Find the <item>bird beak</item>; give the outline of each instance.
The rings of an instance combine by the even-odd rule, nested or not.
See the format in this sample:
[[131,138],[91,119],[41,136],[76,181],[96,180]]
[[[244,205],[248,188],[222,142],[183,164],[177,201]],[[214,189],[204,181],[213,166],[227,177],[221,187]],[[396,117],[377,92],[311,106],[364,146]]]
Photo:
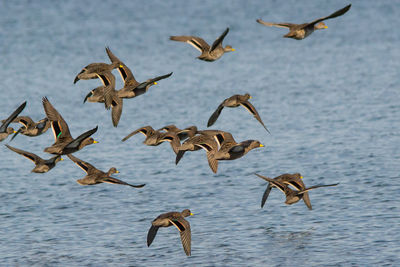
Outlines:
[[123,68],[123,65],[119,65],[120,68]]
[[190,212],[190,216],[193,216],[195,214],[191,213]]
[[260,144],[260,147],[264,147],[264,145],[262,144]]
[[61,158],[60,157],[60,161],[63,161],[65,159]]
[[17,133],[18,132],[14,130],[13,133]]
[[93,142],[94,144],[98,143],[98,141],[94,140]]
[[303,179],[303,176],[300,176],[301,179]]
[[157,82],[154,82],[154,85],[157,85]]
[[234,47],[233,49],[232,47],[231,51],[235,51]]
[[324,28],[325,29],[327,29],[329,27],[325,25]]
[[249,99],[252,99],[252,96],[249,96]]
[[116,173],[120,173],[117,169],[116,172]]

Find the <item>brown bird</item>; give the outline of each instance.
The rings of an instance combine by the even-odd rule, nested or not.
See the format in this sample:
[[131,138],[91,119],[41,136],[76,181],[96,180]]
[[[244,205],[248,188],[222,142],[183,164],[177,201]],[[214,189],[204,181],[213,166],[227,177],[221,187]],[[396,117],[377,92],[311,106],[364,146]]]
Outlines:
[[29,152],[9,146],[10,145],[5,145],[6,147],[15,152],[29,159],[34,162],[35,166],[31,171],[31,172],[40,173],[45,173],[55,167],[56,163],[63,160],[60,155],[57,155],[47,160],[45,160],[33,153]]
[[157,130],[155,130],[150,126],[146,126],[135,130],[121,140],[124,142],[132,136],[138,134],[136,133],[141,133],[147,137],[143,143],[149,146],[157,146],[164,142],[169,142],[171,146],[175,153],[178,153],[178,150],[180,146],[180,142],[178,137],[177,137],[176,133],[170,132],[165,133]]
[[197,58],[201,60],[208,61],[214,61],[220,58],[224,53],[234,51],[236,50],[229,45],[223,47],[222,44],[223,40],[229,31],[228,27],[222,34],[222,35],[215,40],[211,47],[210,47],[206,41],[199,37],[193,36],[170,36],[170,40],[185,42],[191,45],[200,51],[202,54]]
[[96,127],[82,134],[75,139],[71,136],[68,125],[63,118],[58,112],[52,105],[45,96],[42,100],[44,108],[46,115],[50,122],[53,133],[55,139],[55,143],[52,146],[45,148],[44,152],[50,153],[52,154],[61,155],[73,153],[83,148],[84,146],[92,144],[97,143],[94,139],[89,137],[97,131],[98,127]]
[[115,173],[119,173],[119,171],[114,167],[110,168],[108,172],[107,173],[100,170],[99,170],[89,163],[79,159],[70,154],[69,153],[68,157],[77,165],[84,171],[88,174],[84,178],[76,180],[78,181],[76,182],[81,185],[93,185],[101,183],[119,184],[123,185],[127,185],[136,188],[140,188],[144,186],[145,186],[145,184],[135,185],[129,184],[125,182],[115,178],[111,177],[111,175]]
[[242,106],[250,112],[262,125],[266,130],[269,134],[269,131],[264,124],[259,115],[257,111],[254,107],[254,106],[247,100],[253,98],[248,94],[243,95],[234,95],[224,100],[218,107],[210,117],[208,121],[207,126],[208,127],[212,126],[218,118],[223,108],[226,107],[234,108],[235,107]]
[[266,26],[272,26],[284,28],[289,28],[289,33],[283,36],[287,38],[292,38],[297,40],[301,40],[305,38],[314,32],[314,30],[323,29],[328,28],[323,21],[329,19],[337,17],[342,15],[346,13],[350,8],[352,4],[350,4],[345,7],[335,12],[328,16],[317,19],[309,23],[300,24],[286,23],[274,23],[266,22],[260,19],[256,19],[257,22]]
[[257,174],[256,175],[265,180],[271,183],[286,195],[286,199],[285,203],[288,205],[294,204],[304,197],[304,193],[308,192],[310,190],[315,189],[321,187],[325,187],[336,186],[340,183],[325,185],[319,185],[313,186],[299,190],[294,190],[290,188],[289,188],[288,184],[266,177],[261,176]]
[[20,133],[27,136],[33,137],[38,136],[46,132],[50,127],[50,123],[47,117],[37,122],[34,122],[30,117],[26,116],[18,116],[11,122],[15,123],[19,123],[23,125],[23,126],[18,129],[11,139],[12,140]]
[[141,83],[137,82],[132,72],[119,58],[114,55],[108,47],[106,47],[106,51],[110,59],[113,63],[118,66],[117,69],[119,72],[124,83],[124,87],[117,91],[118,97],[123,98],[133,98],[137,96],[141,95],[147,92],[150,87],[157,84],[157,81],[170,77],[172,74],[172,72],[168,74],[149,79]]
[[[290,185],[296,189],[297,190],[304,190],[306,187],[302,180],[303,178],[300,173],[295,173],[293,174],[283,174],[274,178],[273,179],[279,182],[281,182],[285,184]],[[263,195],[261,203],[261,207],[263,207],[264,206],[267,199],[271,190],[275,186],[268,182],[268,185]],[[308,192],[303,193],[303,200],[307,207],[308,207],[311,211],[312,207]],[[255,174],[259,177],[265,180],[265,177],[258,174]]]
[[157,232],[160,227],[169,227],[173,225],[177,228],[180,233],[181,240],[183,248],[187,256],[191,256],[191,230],[189,222],[184,218],[186,217],[194,215],[189,209],[186,209],[181,212],[170,212],[161,214],[157,218],[152,221],[152,224],[148,232],[147,239],[147,243],[148,247],[150,246],[156,236]]
[[0,142],[7,138],[9,135],[16,132],[12,127],[8,127],[11,122],[20,114],[25,107],[26,105],[26,101],[18,107],[9,117],[5,120],[4,121],[0,127]]

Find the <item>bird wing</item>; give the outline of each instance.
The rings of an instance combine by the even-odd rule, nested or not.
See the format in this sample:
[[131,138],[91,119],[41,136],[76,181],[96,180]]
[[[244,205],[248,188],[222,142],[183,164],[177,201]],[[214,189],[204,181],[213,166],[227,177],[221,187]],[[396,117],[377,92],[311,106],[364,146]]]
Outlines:
[[160,227],[154,226],[152,225],[149,230],[147,236],[147,243],[148,247],[150,246],[154,239],[156,235],[159,228]]
[[210,50],[210,47],[207,42],[202,39],[202,38],[194,36],[171,36],[170,39],[171,40],[183,42],[185,42],[191,45],[201,52]]
[[122,141],[126,141],[128,139],[132,136],[140,132],[141,133],[147,137],[149,135],[153,132],[154,132],[154,129],[150,126],[146,126],[141,128],[140,128],[132,132],[128,135],[122,139]]
[[25,101],[6,119],[0,127],[0,132],[6,132],[8,126],[22,111],[25,107],[26,105],[26,101]]
[[191,231],[189,222],[182,217],[183,218],[173,219],[169,219],[170,222],[179,230],[181,238],[183,248],[187,256],[190,256],[191,254]]
[[119,97],[115,94],[111,105],[112,109],[111,116],[112,114],[112,120],[114,127],[117,127],[118,124],[122,113],[123,103],[123,99]]
[[311,190],[314,189],[322,187],[325,187],[336,186],[340,183],[335,183],[337,184],[320,185],[317,185],[306,188],[297,192],[298,194],[302,194]]
[[288,186],[280,182],[275,180],[268,177],[263,176],[256,173],[254,174],[261,178],[269,182],[276,187],[281,191],[284,193],[285,193],[285,187],[286,187]]
[[165,75],[159,76],[158,76],[154,78],[149,80],[152,84],[153,83],[160,80],[170,77],[173,73],[174,72],[171,72]]
[[76,157],[71,154],[66,155],[79,167],[89,175],[96,173],[98,173],[99,170],[89,163],[82,160]]
[[102,82],[104,86],[104,96],[105,106],[108,110],[111,107],[113,99],[113,97],[115,94],[116,93],[115,88],[115,76],[109,71],[101,73],[95,73]]
[[42,101],[47,118],[50,120],[51,125],[53,133],[55,140],[56,144],[58,142],[68,142],[72,140],[73,139],[71,135],[67,124],[63,118],[53,106],[45,96],[42,100]]
[[211,47],[210,52],[211,52],[215,49],[220,45],[222,45],[222,43],[225,37],[228,33],[229,32],[229,28],[227,28],[213,43]]
[[66,148],[75,148],[79,146],[81,142],[85,140],[85,139],[89,137],[97,131],[98,127],[97,125],[96,127],[92,129],[85,132],[79,136],[75,139],[68,143],[65,147]]
[[213,113],[210,117],[208,121],[207,126],[208,127],[212,126],[216,121],[221,113],[223,108],[224,108],[223,104],[221,103],[218,107]]
[[100,180],[101,182],[113,184],[127,185],[136,188],[140,188],[144,186],[145,186],[145,184],[135,185],[130,184],[118,179],[111,177],[101,177]]
[[27,128],[30,126],[35,124],[35,123],[30,117],[26,116],[20,116],[16,117],[13,121],[13,122],[17,122],[21,124]]
[[239,104],[242,106],[250,112],[262,125],[266,130],[269,134],[270,133],[268,129],[267,129],[258,113],[254,106],[248,101],[244,101]]
[[272,183],[268,183],[266,190],[265,190],[263,195],[262,197],[261,204],[261,208],[263,208],[265,204],[271,190],[272,189],[271,184]]
[[266,22],[260,19],[257,19],[256,21],[261,24],[267,26],[273,26],[283,28],[288,28],[288,29],[292,28],[298,24],[288,23],[274,23]]
[[305,27],[316,24],[324,20],[325,20],[333,18],[340,16],[344,14],[351,8],[351,4],[350,4],[345,7],[333,13],[328,16],[317,19],[307,24],[306,25]]
[[35,163],[36,164],[40,162],[43,162],[44,160],[38,156],[36,154],[32,153],[19,149],[10,146],[6,144],[5,146],[11,150],[29,159]]
[[109,47],[106,47],[106,52],[112,63],[117,63],[120,65],[117,67],[119,74],[120,72],[121,77],[125,83],[129,81],[133,81],[137,83],[134,76],[129,68],[117,57],[112,53]]

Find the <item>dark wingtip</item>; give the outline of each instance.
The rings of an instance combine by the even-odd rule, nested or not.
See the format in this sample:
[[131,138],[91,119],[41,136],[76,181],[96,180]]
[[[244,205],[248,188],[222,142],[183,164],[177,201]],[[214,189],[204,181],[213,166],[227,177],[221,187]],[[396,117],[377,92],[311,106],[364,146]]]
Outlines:
[[77,84],[75,83],[80,80],[77,75],[74,80],[73,84]]

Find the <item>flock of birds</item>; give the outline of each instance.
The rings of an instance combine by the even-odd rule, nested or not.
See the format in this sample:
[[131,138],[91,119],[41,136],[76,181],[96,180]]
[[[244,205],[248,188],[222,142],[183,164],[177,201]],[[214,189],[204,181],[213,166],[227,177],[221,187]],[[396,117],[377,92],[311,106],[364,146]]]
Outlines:
[[[32,137],[41,135],[51,128],[56,142],[43,151],[55,155],[49,159],[43,159],[35,154],[7,145],[9,149],[33,161],[35,166],[32,172],[43,173],[50,171],[59,161],[63,160],[61,156],[66,155],[86,173],[85,177],[76,181],[81,185],[93,185],[101,183],[107,183],[125,185],[141,189],[145,184],[133,185],[110,176],[119,171],[113,167],[106,172],[101,171],[92,165],[72,155],[86,146],[97,143],[91,136],[97,131],[98,127],[88,130],[76,138],[71,136],[67,123],[45,96],[42,101],[46,117],[36,122],[27,116],[19,116],[25,107],[26,102],[20,105],[0,126],[0,141],[6,139],[9,135],[14,133],[12,140],[19,134]],[[180,129],[174,125],[168,125],[156,130],[149,126],[145,126],[135,130],[121,140],[125,141],[140,132],[146,137],[144,143],[149,146],[157,146],[164,142],[169,142],[176,155],[176,165],[187,151],[205,150],[209,166],[215,174],[218,169],[218,161],[223,160],[234,160],[243,156],[253,149],[264,146],[257,140],[247,140],[237,143],[231,133],[220,130],[200,130],[195,126]],[[121,117],[123,104],[123,99],[133,98],[146,93],[152,85],[156,85],[158,81],[170,77],[173,72],[141,82],[137,82],[130,69],[106,47],[106,51],[111,63],[92,63],[83,68],[75,78],[74,83],[80,80],[95,79],[100,79],[103,84],[88,93],[83,101],[104,103],[106,109],[111,109],[112,123],[116,128]],[[276,188],[285,194],[286,198],[285,204],[291,205],[302,199],[308,208],[312,209],[308,191],[321,187],[335,186],[338,184],[320,185],[306,187],[299,172],[294,174],[283,174],[274,178],[270,178],[257,174],[256,175],[269,183],[260,202],[263,208],[272,188]],[[151,245],[160,227],[174,226],[179,230],[183,247],[187,256],[191,255],[191,234],[190,223],[184,218],[194,214],[188,209],[181,212],[168,212],[160,215],[152,221],[147,237],[147,246]],[[170,40],[189,43],[201,52],[199,59],[206,61],[213,61],[219,59],[225,52],[236,51],[229,45],[223,47],[222,43],[229,31],[228,27],[219,38],[215,40],[211,46],[201,38],[194,36],[171,36]],[[284,23],[268,23],[258,18],[257,22],[267,26],[272,26],[288,28],[290,32],[283,37],[301,40],[310,35],[314,30],[327,28],[323,21],[343,15],[350,9],[351,4],[328,16],[320,18],[309,23],[300,24]],[[234,95],[224,100],[211,115],[206,126],[212,126],[219,117],[224,107],[232,108],[242,106],[252,114],[269,134],[268,130],[254,106],[248,101],[252,97],[248,94],[243,95]],[[117,69],[124,83],[123,89],[115,90],[115,77],[112,73],[113,69]],[[8,125],[12,123],[19,123],[23,126],[16,131]]]

